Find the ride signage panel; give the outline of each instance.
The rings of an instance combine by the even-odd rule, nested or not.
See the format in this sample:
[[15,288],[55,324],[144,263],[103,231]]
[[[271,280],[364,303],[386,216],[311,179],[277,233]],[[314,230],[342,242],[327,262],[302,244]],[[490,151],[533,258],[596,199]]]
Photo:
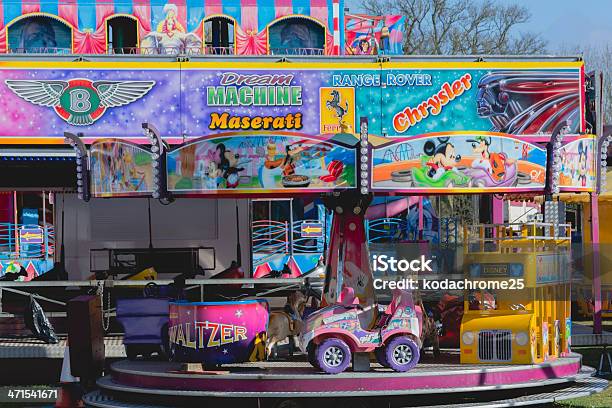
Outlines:
[[228,133],[226,134],[200,139],[182,146],[168,153],[167,164],[168,191],[175,193],[222,193],[227,194],[238,193],[275,193],[322,192],[356,187],[355,174],[355,148],[339,139],[356,143],[356,139],[351,135],[343,135],[346,137],[318,138],[297,134],[260,133],[254,134]]
[[24,227],[19,228],[19,237],[20,245],[39,244],[44,244],[44,232],[42,228],[38,227]]
[[446,67],[434,65],[426,68],[407,69],[399,64],[391,64],[385,72],[386,87],[382,92],[381,108],[383,132],[391,136],[404,136],[428,134],[434,132],[463,131],[486,131],[525,136],[549,136],[555,132],[578,133],[584,129],[584,113],[583,76],[578,65],[573,69],[562,69],[558,66],[545,63],[524,64],[516,63],[490,63],[482,67],[478,64],[448,63]]
[[302,222],[300,226],[300,233],[302,238],[321,238],[324,236],[323,233],[324,227],[322,223],[318,222]]
[[547,157],[546,150],[536,145],[524,141],[516,137],[486,133],[463,133],[440,134],[436,137],[422,137],[398,140],[380,145],[373,150],[371,161],[372,180],[371,187],[374,191],[384,191],[430,193],[440,192],[449,193],[455,192],[462,193],[522,191],[532,191],[543,190],[545,186]]
[[115,137],[146,143],[139,126],[143,122],[152,122],[171,144],[180,144],[186,139],[227,132],[297,132],[313,136],[325,134],[357,133],[358,117],[368,117],[370,134],[388,137],[416,137],[440,132],[485,131],[545,139],[555,132],[577,134],[584,130],[583,66],[581,62],[473,62],[323,63],[267,63],[240,60],[232,62],[192,62],[182,63],[112,62],[47,63],[43,66],[26,63],[8,62],[0,66],[0,94],[4,108],[0,114],[0,137],[62,137],[64,131],[75,133],[80,132],[93,139]]

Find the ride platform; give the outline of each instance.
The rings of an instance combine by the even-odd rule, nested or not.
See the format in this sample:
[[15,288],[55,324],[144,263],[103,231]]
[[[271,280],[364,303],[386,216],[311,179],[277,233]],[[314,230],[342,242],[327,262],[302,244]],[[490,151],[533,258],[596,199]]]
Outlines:
[[199,373],[181,372],[181,364],[157,361],[134,361],[124,360],[113,363],[108,375],[99,379],[97,383],[99,390],[85,396],[86,406],[108,408],[154,406],[190,406],[218,400],[219,406],[229,399],[234,405],[240,399],[240,406],[281,406],[289,400],[296,406],[315,406],[322,408],[329,404],[337,408],[348,401],[350,407],[377,406],[384,400],[387,406],[430,405],[438,400],[441,405],[465,400],[462,394],[469,394],[474,401],[475,391],[485,395],[494,394],[497,399],[505,399],[562,391],[570,398],[577,394],[566,391],[572,387],[583,393],[592,393],[607,387],[607,381],[591,378],[595,370],[581,366],[580,355],[574,355],[535,365],[461,365],[457,354],[443,354],[439,359],[421,362],[415,369],[405,373],[398,373],[374,363],[370,372],[349,372],[333,375],[321,373],[304,361],[275,361],[223,366],[222,371]]

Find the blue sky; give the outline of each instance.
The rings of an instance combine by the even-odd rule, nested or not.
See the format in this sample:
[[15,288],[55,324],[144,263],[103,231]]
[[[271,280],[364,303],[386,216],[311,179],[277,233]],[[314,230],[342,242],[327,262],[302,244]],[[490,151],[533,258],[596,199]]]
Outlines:
[[[549,51],[553,52],[563,46],[588,45],[594,45],[600,43],[612,42],[612,0],[508,0],[512,2],[526,6],[532,15],[530,22],[517,28],[541,33],[543,37],[548,43]],[[345,0],[345,7],[349,7],[351,12],[359,12],[361,0]],[[499,0],[501,4],[506,1]]]

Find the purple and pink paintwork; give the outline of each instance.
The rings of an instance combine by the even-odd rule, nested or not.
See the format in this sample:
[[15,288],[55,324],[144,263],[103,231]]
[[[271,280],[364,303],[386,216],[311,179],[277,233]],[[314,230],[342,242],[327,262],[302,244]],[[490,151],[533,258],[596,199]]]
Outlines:
[[200,362],[207,366],[215,366],[240,362],[254,361],[262,357],[263,343],[267,329],[269,313],[267,302],[262,300],[248,300],[231,302],[171,302],[169,323],[170,357],[171,361],[186,362]]
[[[397,290],[393,292],[393,299],[387,307],[376,305],[362,307],[351,288],[345,287],[339,297],[339,303],[324,308],[312,314],[308,319],[300,339],[300,348],[309,355],[309,360],[313,366],[329,373],[339,373],[347,368],[353,353],[364,353],[375,351],[380,363],[397,371],[407,371],[415,366],[419,358],[420,338],[422,327],[422,317],[418,314],[411,296],[409,292]],[[401,360],[399,354],[403,355],[403,364]],[[331,360],[325,360],[331,355]]]

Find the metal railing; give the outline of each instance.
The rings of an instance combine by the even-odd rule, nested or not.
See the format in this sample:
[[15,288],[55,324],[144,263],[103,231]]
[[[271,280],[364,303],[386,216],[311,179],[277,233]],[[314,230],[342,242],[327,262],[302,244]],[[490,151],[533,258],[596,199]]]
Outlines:
[[322,48],[299,48],[281,47],[269,48],[269,54],[272,55],[324,55],[326,51]]
[[269,220],[252,221],[252,249],[253,253],[273,254],[288,253],[289,251],[289,243],[288,222],[284,222]]
[[408,225],[407,220],[402,218],[389,217],[387,218],[381,218],[370,220],[366,220],[366,235],[368,243],[383,242],[396,242],[406,237]]
[[182,55],[204,55],[205,53],[202,47],[181,47],[177,46],[169,47],[157,46],[159,47],[109,47],[107,50],[107,54],[112,55],[167,55],[171,56]]
[[55,231],[53,226],[48,224],[44,226],[24,224],[0,223],[0,260],[35,259],[46,259],[53,256],[55,249]]
[[50,47],[30,47],[26,48],[12,48],[8,50],[7,54],[72,54],[72,50],[70,48]]
[[[43,308],[50,304],[61,308],[67,306],[67,293],[72,297],[77,296],[74,289],[90,290],[95,288],[100,296],[107,300],[103,308],[104,317],[115,317],[115,308],[109,307],[110,301],[104,294],[109,292],[111,297],[116,298],[111,292],[117,289],[133,289],[153,284],[161,286],[175,283],[170,279],[159,279],[155,280],[92,280],[70,281],[30,281],[26,282],[14,281],[0,281],[0,317],[10,318],[17,315],[3,310],[3,291],[26,297],[32,297],[41,301]],[[241,286],[252,293],[248,295],[257,297],[266,296],[282,296],[282,290],[295,290],[323,280],[311,277],[312,278],[253,278],[231,279],[185,279],[185,292],[199,289],[200,295],[200,300],[204,300],[205,287],[210,285],[217,286],[224,285]],[[44,311],[48,317],[66,317],[66,311]],[[64,289],[60,295],[49,294],[44,296],[37,293],[41,288],[47,293],[55,288],[59,290]],[[265,285],[260,289],[256,289],[257,285]]]
[[464,243],[466,243],[465,249],[470,253],[479,252],[497,252],[511,248],[520,246],[524,250],[529,250],[534,251],[552,247],[560,248],[565,247],[569,248],[571,241],[571,224],[528,222],[530,223],[483,224],[464,226]]
[[[198,56],[207,55],[218,55],[224,56],[236,54],[234,46],[221,47],[212,45],[198,46],[168,46],[146,47],[116,47],[109,45],[104,53],[111,55],[171,55],[169,56],[184,55]],[[324,48],[304,48],[277,47],[269,49],[268,55],[316,56],[321,56],[326,54]],[[64,54],[71,55],[75,54],[72,49],[68,48],[52,47],[31,47],[27,48],[12,48],[8,50],[7,54]]]

